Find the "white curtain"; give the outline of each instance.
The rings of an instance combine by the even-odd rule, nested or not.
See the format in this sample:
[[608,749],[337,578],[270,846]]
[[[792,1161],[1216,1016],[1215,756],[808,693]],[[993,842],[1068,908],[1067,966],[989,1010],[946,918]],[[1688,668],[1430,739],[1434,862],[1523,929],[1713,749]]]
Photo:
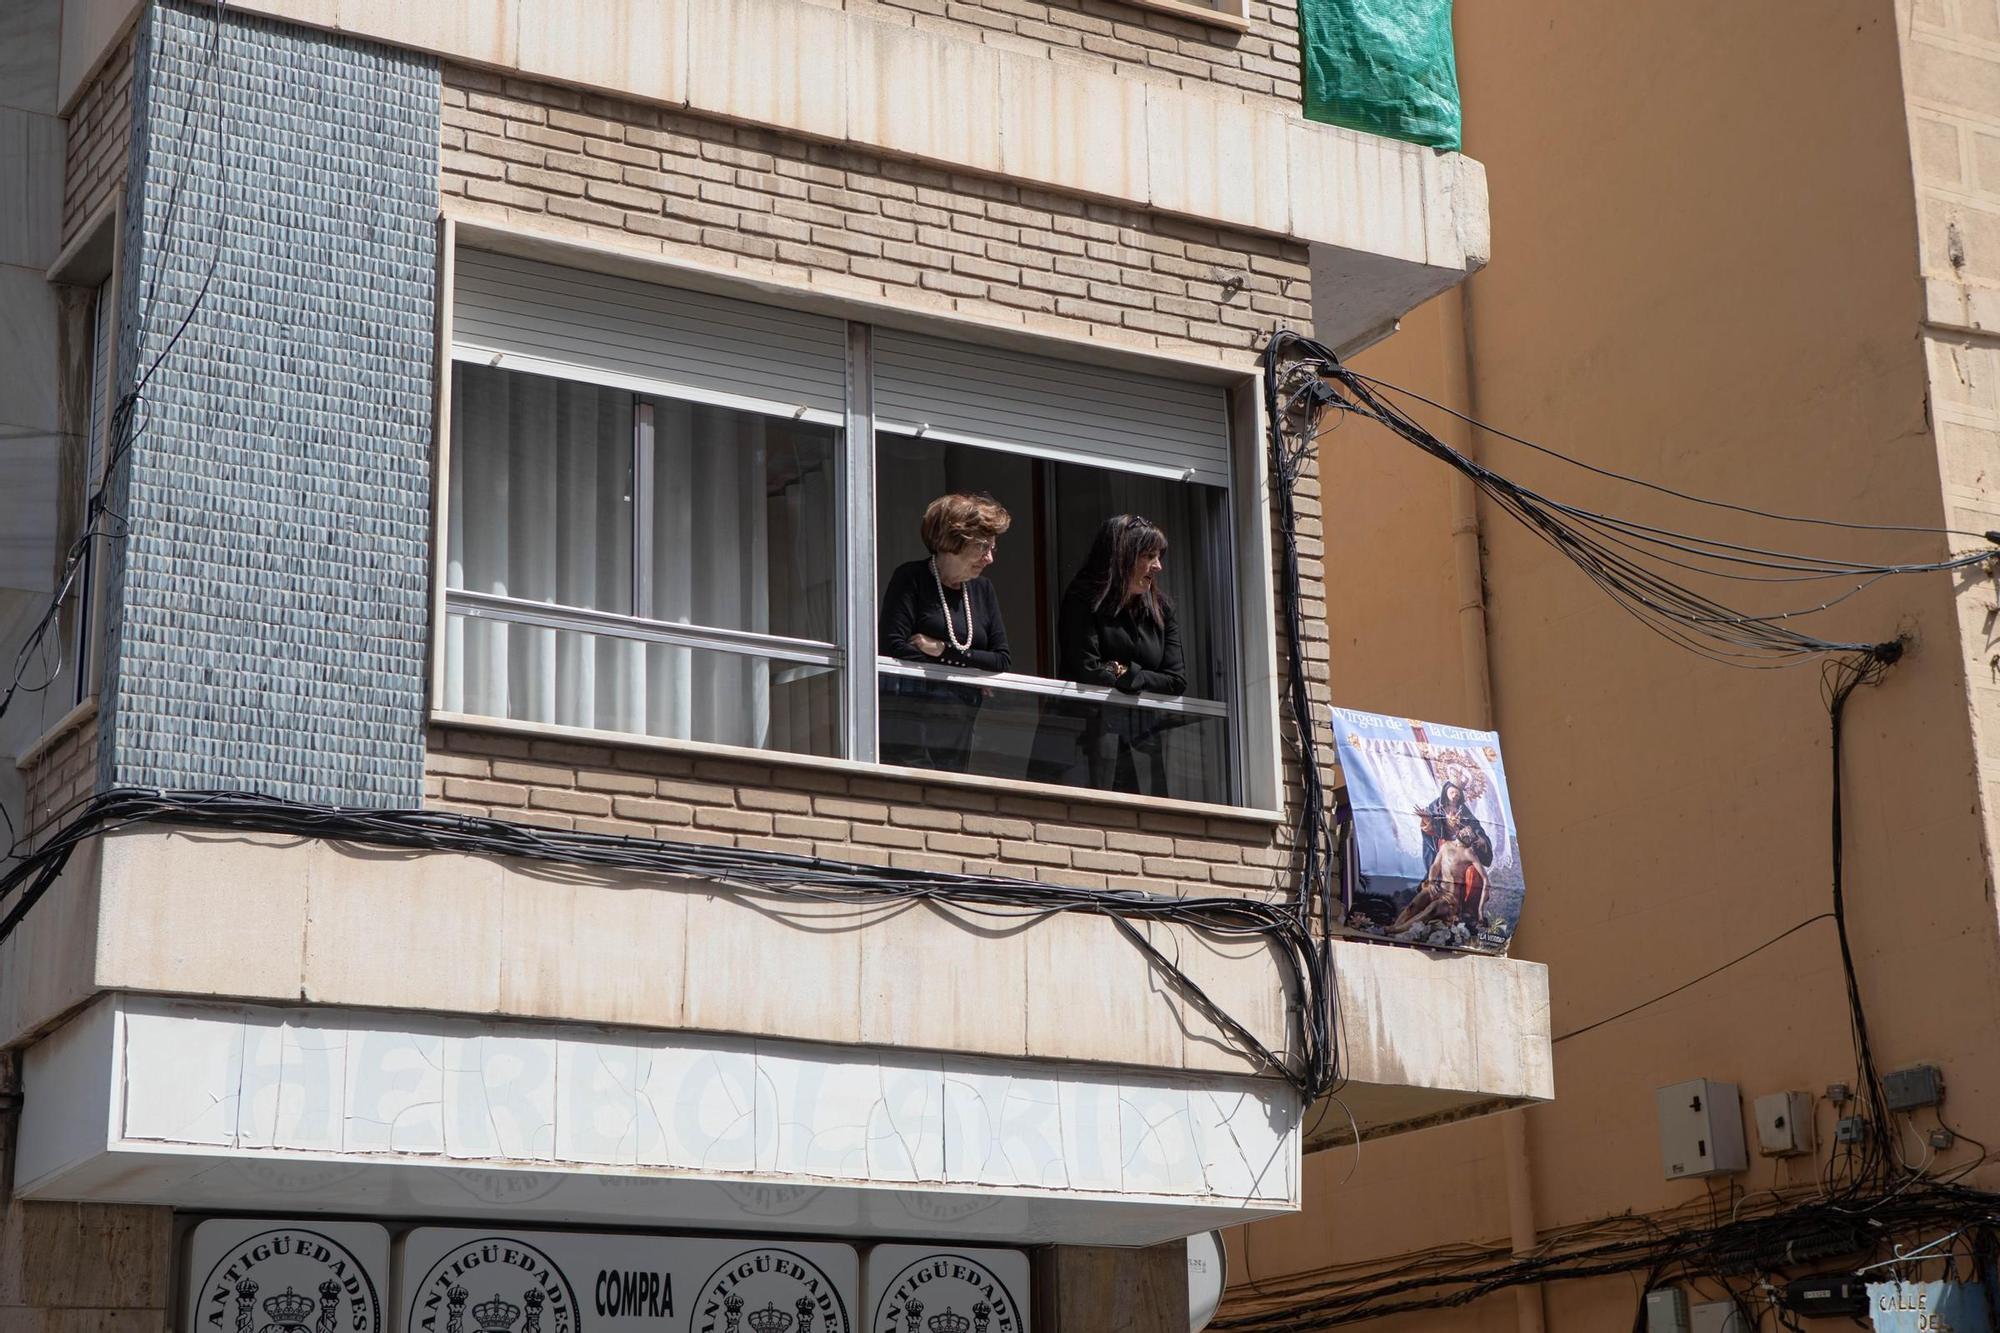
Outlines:
[[[632,579],[634,400],[625,392],[461,364],[455,384],[448,573],[450,587],[626,614],[643,614]],[[831,640],[833,484],[830,433],[748,413],[657,399],[654,411],[650,619],[667,623]],[[828,752],[837,733],[838,692],[832,673],[748,655],[452,616],[447,627],[445,707],[452,711],[728,744]]]

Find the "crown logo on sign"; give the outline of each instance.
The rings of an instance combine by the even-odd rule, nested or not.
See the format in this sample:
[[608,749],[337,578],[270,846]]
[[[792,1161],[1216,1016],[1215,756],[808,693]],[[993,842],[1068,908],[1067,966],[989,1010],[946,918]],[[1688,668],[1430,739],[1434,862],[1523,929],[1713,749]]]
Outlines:
[[491,1300],[472,1307],[472,1313],[479,1328],[485,1333],[507,1333],[521,1314],[521,1308],[496,1297]]
[[754,1311],[747,1316],[747,1321],[755,1333],[786,1333],[793,1323],[793,1315],[778,1310],[774,1304],[768,1304],[763,1310]]
[[792,1317],[774,1305],[767,1305],[762,1309],[750,1310],[750,1326],[758,1333],[783,1333],[792,1326]]
[[314,1313],[316,1306],[313,1298],[297,1293],[289,1287],[284,1293],[266,1299],[262,1304],[267,1315],[278,1324],[299,1324],[304,1322]]
[[928,1320],[926,1325],[931,1333],[968,1333],[972,1323],[968,1318],[956,1314],[950,1307],[945,1312]]

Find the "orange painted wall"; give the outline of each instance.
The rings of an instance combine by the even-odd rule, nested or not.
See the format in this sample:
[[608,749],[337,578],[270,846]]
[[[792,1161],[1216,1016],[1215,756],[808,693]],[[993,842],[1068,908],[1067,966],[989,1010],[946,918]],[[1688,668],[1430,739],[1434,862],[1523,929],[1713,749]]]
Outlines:
[[[1414,314],[1362,367],[1598,464],[1753,506],[1866,522],[1941,523],[1946,513],[1927,382],[1916,204],[1896,16],[1887,0],[1608,6],[1596,0],[1460,5],[1457,22],[1468,150],[1489,168],[1495,259],[1463,293]],[[1483,511],[1494,706],[1519,817],[1530,897],[1514,952],[1550,964],[1554,1031],[1561,1034],[1676,986],[1829,906],[1827,721],[1814,668],[1751,672],[1706,661],[1656,638],[1522,527]],[[1850,707],[1847,870],[1860,975],[1883,1068],[1930,1060],[1946,1070],[1948,1119],[1988,1142],[2000,1142],[2000,1069],[1985,1050],[2000,1004],[2000,961],[1967,684],[1951,579],[1936,575],[1879,584],[1817,623],[1832,638],[1916,637],[1912,655]],[[1702,1184],[1662,1180],[1652,1093],[1659,1085],[1699,1075],[1738,1082],[1744,1098],[1854,1078],[1834,932],[1824,921],[1696,988],[1556,1048],[1557,1101],[1528,1113],[1535,1219],[1542,1230],[1628,1210],[1649,1212],[1703,1197]],[[1346,705],[1465,721],[1443,467],[1354,425],[1325,439],[1335,700]],[[1258,1280],[1450,1242],[1505,1238],[1508,1206],[1497,1121],[1444,1127],[1310,1159],[1306,1212],[1232,1238],[1233,1273]],[[1733,541],[1870,558],[1937,558],[1943,540],[1769,524],[1667,501],[1486,439],[1484,461],[1563,499]],[[1638,1287],[1622,1278],[1548,1289],[1551,1329],[1626,1328]],[[1385,1330],[1514,1329],[1514,1297],[1503,1293],[1462,1312],[1371,1324]],[[1816,598],[1813,585],[1744,586],[1729,597],[1756,610]],[[1775,1167],[1755,1156],[1738,1189],[1769,1188]]]

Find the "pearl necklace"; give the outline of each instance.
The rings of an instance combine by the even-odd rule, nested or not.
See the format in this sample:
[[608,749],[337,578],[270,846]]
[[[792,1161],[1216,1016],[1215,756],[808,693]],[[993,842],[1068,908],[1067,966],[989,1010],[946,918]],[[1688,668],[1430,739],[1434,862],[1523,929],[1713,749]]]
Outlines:
[[952,647],[960,653],[968,652],[972,647],[975,635],[972,612],[969,599],[969,590],[964,583],[960,587],[962,603],[967,620],[967,631],[965,639],[962,643],[956,633],[955,624],[935,558],[929,561],[945,620],[948,639]]

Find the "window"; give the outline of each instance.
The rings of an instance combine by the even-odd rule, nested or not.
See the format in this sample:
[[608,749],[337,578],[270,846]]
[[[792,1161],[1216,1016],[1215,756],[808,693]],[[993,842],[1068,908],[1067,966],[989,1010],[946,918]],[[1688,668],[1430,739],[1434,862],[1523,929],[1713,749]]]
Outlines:
[[[1244,513],[1224,388],[936,339],[493,254],[459,251],[456,262],[439,703],[442,712],[1211,802],[1269,804],[1272,783],[1245,775],[1247,680],[1241,611],[1261,604],[1262,560],[1240,569],[1234,552]],[[1005,672],[879,654],[875,617],[897,568],[926,561],[918,521],[932,498],[954,492],[989,493],[1012,517],[986,576],[1013,653]],[[1126,512],[1146,515],[1169,541],[1160,579],[1182,647],[1185,689],[1126,693],[1066,671],[1062,605],[1104,520]],[[928,743],[941,718],[963,732],[948,746]]]
[[487,366],[461,365],[454,378],[445,703],[447,710],[575,727],[824,755],[840,754],[843,733],[833,623],[835,430],[827,426]]
[[[66,501],[59,556],[63,560],[90,526],[94,499],[103,481],[108,432],[111,330],[115,320],[109,280],[92,290],[86,304],[86,374],[81,377],[88,399],[81,417],[82,434],[74,456],[74,484]],[[52,687],[49,698],[54,705],[61,690],[59,709],[81,705],[94,694],[98,630],[96,589],[100,541],[84,542],[61,614],[62,669],[67,673],[68,684]]]
[[[884,590],[898,565],[926,559],[917,520],[933,497],[954,492],[988,493],[1009,511],[1012,523],[984,576],[993,584],[1013,661],[1007,673],[991,675],[884,657],[879,660],[881,757],[885,762],[1076,786],[1096,786],[1220,803],[1232,800],[1233,740],[1230,729],[1229,586],[1227,491],[1222,488],[880,431],[876,437],[878,582]],[[1060,615],[1064,594],[1083,567],[1098,526],[1109,516],[1128,513],[1146,515],[1168,535],[1163,584],[1182,644],[1187,684],[1182,696],[1128,695],[1065,680]],[[944,713],[969,733],[953,745],[926,745]]]

